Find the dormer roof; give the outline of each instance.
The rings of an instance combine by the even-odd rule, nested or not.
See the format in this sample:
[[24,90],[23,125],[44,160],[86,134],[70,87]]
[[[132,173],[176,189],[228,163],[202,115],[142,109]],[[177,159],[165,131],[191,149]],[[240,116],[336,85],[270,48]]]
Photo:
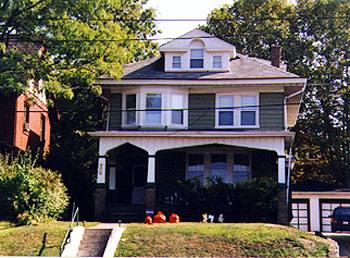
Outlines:
[[207,52],[217,51],[230,52],[230,58],[236,58],[236,47],[220,39],[201,30],[196,28],[189,32],[162,45],[159,49],[161,53],[170,52],[187,52],[189,49],[189,47],[193,41],[201,41],[203,44]]

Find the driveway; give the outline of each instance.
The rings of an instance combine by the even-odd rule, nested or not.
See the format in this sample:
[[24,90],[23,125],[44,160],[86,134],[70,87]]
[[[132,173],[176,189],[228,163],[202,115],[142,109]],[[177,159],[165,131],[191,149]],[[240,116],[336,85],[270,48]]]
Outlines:
[[350,233],[324,233],[322,234],[334,240],[338,243],[339,247],[339,254],[342,258],[342,256],[346,256],[346,257],[350,256]]

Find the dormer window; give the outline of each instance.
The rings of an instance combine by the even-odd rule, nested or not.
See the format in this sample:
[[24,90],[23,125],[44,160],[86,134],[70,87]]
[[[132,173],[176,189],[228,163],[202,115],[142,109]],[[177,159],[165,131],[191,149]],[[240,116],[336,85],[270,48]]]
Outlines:
[[181,56],[173,56],[172,64],[172,68],[176,69],[180,69],[181,67]]
[[203,68],[204,66],[204,49],[191,49],[190,52],[190,68]]
[[220,56],[213,56],[213,68],[222,68],[222,57]]

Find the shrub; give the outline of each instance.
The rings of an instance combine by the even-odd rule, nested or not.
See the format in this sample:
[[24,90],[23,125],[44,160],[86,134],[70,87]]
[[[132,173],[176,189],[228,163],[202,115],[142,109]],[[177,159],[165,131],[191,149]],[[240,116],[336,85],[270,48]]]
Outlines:
[[35,167],[35,162],[29,153],[20,158],[13,158],[9,156],[5,156],[0,155],[0,207],[3,207],[0,211],[0,217],[6,219],[24,224],[29,224],[44,221],[50,219],[57,219],[64,211],[68,204],[68,197],[66,193],[66,188],[63,184],[59,174],[50,170],[47,170],[41,167]]
[[220,213],[225,215],[225,222],[277,222],[278,198],[279,190],[278,185],[272,178],[257,178],[249,181],[232,184],[225,184],[220,177],[216,178],[207,178],[207,184],[201,185],[198,179],[194,178],[190,180],[179,181],[171,195],[167,198],[173,201],[162,207],[163,211],[167,214],[173,212],[175,212],[180,215],[182,221],[200,221],[203,213],[213,214],[217,219]]

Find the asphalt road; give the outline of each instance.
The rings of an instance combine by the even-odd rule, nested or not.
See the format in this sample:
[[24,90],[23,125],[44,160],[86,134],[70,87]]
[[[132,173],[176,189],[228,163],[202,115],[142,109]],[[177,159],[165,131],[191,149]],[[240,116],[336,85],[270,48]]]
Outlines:
[[348,233],[325,233],[324,235],[331,238],[337,242],[339,246],[339,255],[342,256],[350,256],[350,234]]

